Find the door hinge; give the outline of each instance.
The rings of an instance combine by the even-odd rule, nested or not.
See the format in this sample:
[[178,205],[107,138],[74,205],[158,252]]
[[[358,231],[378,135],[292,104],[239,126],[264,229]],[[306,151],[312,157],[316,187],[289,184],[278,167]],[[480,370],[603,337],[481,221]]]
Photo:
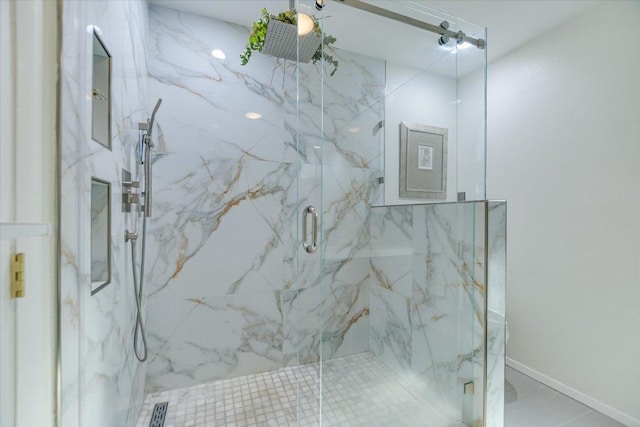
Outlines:
[[24,298],[24,287],[25,279],[24,277],[25,273],[24,264],[25,253],[19,253],[12,256],[11,261],[11,285],[10,290],[12,298]]

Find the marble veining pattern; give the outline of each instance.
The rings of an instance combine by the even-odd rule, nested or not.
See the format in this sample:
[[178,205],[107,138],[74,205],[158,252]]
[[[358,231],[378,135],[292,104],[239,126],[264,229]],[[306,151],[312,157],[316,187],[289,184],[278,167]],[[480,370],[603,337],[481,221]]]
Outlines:
[[[474,359],[475,348],[457,348],[445,339],[457,327],[460,341],[469,341],[462,327],[481,319],[478,303],[484,284],[474,281],[477,249],[456,235],[462,215],[449,205],[440,212],[409,207],[389,210],[389,227],[371,229],[369,201],[375,196],[380,136],[373,131],[383,113],[384,66],[372,59],[338,53],[343,72],[319,87],[317,66],[301,66],[301,103],[295,107],[291,66],[259,56],[245,69],[230,61],[213,60],[208,52],[213,41],[226,51],[241,50],[247,30],[230,24],[157,7],[151,7],[150,76],[152,97],[163,96],[167,108],[159,118],[154,210],[158,213],[151,226],[148,312],[153,353],[148,375],[150,391],[274,369],[299,361],[315,361],[321,353],[328,358],[376,348],[384,360],[421,373],[445,395],[456,387],[461,375],[454,365]],[[300,258],[298,214],[303,206],[323,198],[321,257]],[[242,114],[253,109],[262,111],[263,120],[247,121]],[[470,319],[459,318],[455,304],[475,310]],[[313,94],[325,89],[324,110]],[[225,326],[203,331],[197,327],[203,323]],[[424,351],[431,356],[423,360],[411,357]],[[322,159],[316,147],[322,145]],[[321,176],[324,186],[316,186]]]
[[[437,405],[428,413],[450,426],[466,418],[460,384],[471,379],[481,388],[485,290],[481,204],[370,208],[379,195],[381,133],[377,127],[384,114],[385,62],[337,50],[340,68],[333,78],[319,79],[321,69],[310,64],[296,66],[257,54],[245,68],[233,54],[245,48],[247,28],[156,6],[138,2],[66,2],[63,7],[62,98],[62,266],[62,343],[65,353],[62,369],[62,425],[92,425],[97,418],[112,426],[132,426],[140,409],[145,375],[148,391],[166,390],[269,371],[290,373],[294,364],[325,361],[327,392],[342,400],[330,369],[334,360],[343,374],[348,366],[336,358],[371,351],[378,359],[352,359],[397,376],[398,387]],[[82,288],[90,279],[89,259],[85,254],[89,233],[90,175],[108,179],[120,189],[120,168],[132,166],[138,124],[158,97],[165,99],[157,121],[154,157],[154,215],[149,226],[146,311],[150,353],[148,367],[139,365],[132,354],[133,304],[129,248],[120,237],[135,224],[133,216],[113,215],[113,284],[91,298]],[[113,151],[109,151],[90,140],[89,70],[84,60],[89,56],[88,24],[98,25],[114,58]],[[310,257],[300,246],[300,211],[308,205],[322,206],[320,249]],[[490,336],[490,372],[497,372],[503,346],[498,328]],[[311,381],[302,385],[310,407],[318,403]],[[221,62],[210,55],[213,46],[225,50],[228,59]],[[112,212],[119,213],[119,192],[114,191]],[[245,112],[260,111],[261,120],[247,120]],[[472,416],[479,416],[482,404],[476,397]],[[490,389],[491,401],[498,401],[500,389]],[[296,92],[295,70],[300,73],[300,91]],[[342,406],[333,411],[340,426]],[[128,22],[128,31],[118,31],[121,22]],[[324,105],[319,104],[319,91],[324,91]],[[488,381],[497,387],[497,374]],[[501,318],[489,318],[499,327]]]
[[506,316],[505,298],[506,284],[506,236],[507,206],[506,202],[489,202],[488,235],[488,263],[487,306],[488,310],[487,327],[488,344],[486,365],[487,373],[487,413],[486,426],[491,427],[500,427],[504,426],[505,384]]
[[[404,384],[407,388],[431,401],[438,401],[441,414],[452,422],[460,420],[470,424],[482,419],[483,397],[477,393],[471,402],[461,393],[462,383],[473,380],[477,390],[483,387],[484,353],[484,306],[485,294],[484,273],[485,263],[484,256],[485,202],[480,203],[442,204],[424,206],[380,207],[373,208],[370,217],[371,250],[370,351],[401,375],[409,373],[412,380]],[[498,341],[490,340],[497,351],[501,345]]]
[[[134,301],[129,246],[124,243],[124,230],[133,228],[134,216],[120,214],[121,168],[132,169],[132,155],[138,136],[137,123],[146,119],[148,98],[146,53],[147,7],[144,1],[117,2],[100,0],[89,2],[63,2],[62,7],[62,33],[60,110],[61,142],[61,212],[60,225],[61,247],[61,364],[61,424],[70,427],[92,425],[120,427],[134,425],[143,402],[145,367],[136,360],[133,354]],[[91,297],[90,219],[91,211],[91,176],[111,182],[112,194],[111,203],[111,283]],[[99,33],[112,56],[112,138],[110,151],[91,139],[91,101],[92,27]]]
[[[379,169],[379,137],[371,132],[379,121],[384,91],[384,62],[337,50],[341,72],[321,82],[319,66],[304,63],[297,68],[257,53],[245,68],[232,53],[244,50],[247,28],[161,7],[150,6],[149,79],[151,98],[163,97],[163,108],[158,115],[159,141],[154,162],[154,217],[150,224],[148,284],[148,324],[151,352],[146,389],[154,391],[270,370],[296,363],[316,361],[321,353],[328,358],[363,352],[368,349],[369,293],[368,201],[375,191]],[[308,255],[299,243],[301,212],[307,205],[321,206],[319,251]],[[213,46],[227,52],[227,60],[216,60],[210,53]],[[198,324],[213,325],[206,333],[189,333]],[[243,115],[249,111],[261,112],[261,120],[249,120]],[[319,104],[319,92],[324,89],[324,105]],[[300,85],[297,93],[296,72],[300,74]]]

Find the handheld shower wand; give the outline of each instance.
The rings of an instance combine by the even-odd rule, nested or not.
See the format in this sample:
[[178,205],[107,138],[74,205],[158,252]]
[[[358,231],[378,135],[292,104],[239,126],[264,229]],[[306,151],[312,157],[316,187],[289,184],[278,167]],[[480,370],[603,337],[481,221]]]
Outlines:
[[162,98],[159,98],[152,112],[152,114],[151,118],[149,122],[148,134],[151,135],[153,129],[153,125],[155,120],[155,116],[162,102]]
[[152,178],[152,173],[151,150],[154,146],[151,137],[156,114],[162,102],[162,98],[159,98],[152,112],[151,118],[146,122],[146,132],[144,136],[145,152],[144,169],[145,167],[145,180],[144,203],[144,213],[145,217],[150,217],[151,215]]
[[[162,102],[161,97],[157,102],[154,108],[150,119],[145,123],[140,123],[138,129],[144,132],[143,138],[144,160],[144,205],[141,210],[143,214],[142,236],[140,268],[139,278],[136,273],[136,245],[137,235],[134,233],[127,233],[126,239],[131,241],[132,264],[135,299],[136,303],[136,321],[134,333],[134,352],[137,358],[141,362],[146,361],[148,354],[145,330],[141,312],[144,284],[145,261],[146,249],[146,240],[147,218],[151,216],[152,171],[151,150],[154,146],[151,137],[156,114]],[[138,335],[142,340],[142,352],[139,354],[138,345]]]

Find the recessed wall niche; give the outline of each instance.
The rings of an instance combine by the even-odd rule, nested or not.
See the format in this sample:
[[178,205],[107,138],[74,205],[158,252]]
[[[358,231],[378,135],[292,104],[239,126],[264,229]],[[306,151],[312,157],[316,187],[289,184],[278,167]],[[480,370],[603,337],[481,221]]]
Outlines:
[[111,282],[111,183],[96,178],[92,178],[91,185],[91,291],[92,295],[99,291]]
[[94,29],[92,48],[93,53],[92,58],[93,62],[92,69],[92,139],[111,150],[111,61],[111,56],[106,47]]

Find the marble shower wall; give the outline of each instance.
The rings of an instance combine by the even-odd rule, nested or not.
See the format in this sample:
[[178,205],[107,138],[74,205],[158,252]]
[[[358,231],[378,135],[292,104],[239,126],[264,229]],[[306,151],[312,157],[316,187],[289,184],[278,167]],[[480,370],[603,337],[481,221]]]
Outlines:
[[487,397],[487,410],[486,427],[502,427],[504,423],[504,369],[506,353],[506,308],[505,304],[506,290],[506,238],[507,204],[503,201],[489,201],[488,206],[488,246],[487,327]]
[[[485,300],[485,202],[474,202],[373,208],[371,216],[371,239],[370,350],[390,367],[402,374],[408,388],[438,408],[451,423],[461,420],[469,425],[482,419],[483,395]],[[463,396],[463,383],[474,381],[476,394]]]
[[[131,214],[121,214],[121,168],[131,168],[131,154],[137,140],[137,123],[145,120],[148,110],[146,47],[147,7],[144,1],[95,0],[90,2],[62,2],[61,93],[60,129],[61,135],[61,210],[60,225],[61,247],[61,425],[73,427],[96,425],[119,427],[135,425],[144,397],[145,365],[138,362],[133,355],[133,336],[135,305],[131,273],[130,249],[124,242],[125,229],[132,229],[134,219]],[[110,284],[92,296],[91,291],[91,177],[111,182],[111,225],[112,275]],[[91,79],[93,34],[91,28],[96,28],[112,57],[112,150],[107,149],[91,139],[92,84]]]
[[[323,81],[320,68],[312,64],[295,65],[256,53],[247,66],[241,66],[238,54],[243,51],[249,32],[245,27],[152,5],[149,10],[149,97],[165,99],[157,118],[159,139],[154,162],[154,216],[150,224],[148,282],[148,335],[151,353],[147,377],[148,391],[169,389],[317,360],[321,348],[326,358],[352,354],[368,350],[369,294],[368,201],[376,189],[379,172],[379,135],[373,131],[383,112],[385,62],[338,50],[339,72]],[[310,256],[298,244],[301,210],[308,205],[322,206],[320,249]],[[226,60],[213,59],[210,51],[215,48],[225,51]],[[246,112],[259,112],[263,118],[249,121]],[[324,109],[319,101],[324,89]],[[297,90],[296,72],[301,84]]]

